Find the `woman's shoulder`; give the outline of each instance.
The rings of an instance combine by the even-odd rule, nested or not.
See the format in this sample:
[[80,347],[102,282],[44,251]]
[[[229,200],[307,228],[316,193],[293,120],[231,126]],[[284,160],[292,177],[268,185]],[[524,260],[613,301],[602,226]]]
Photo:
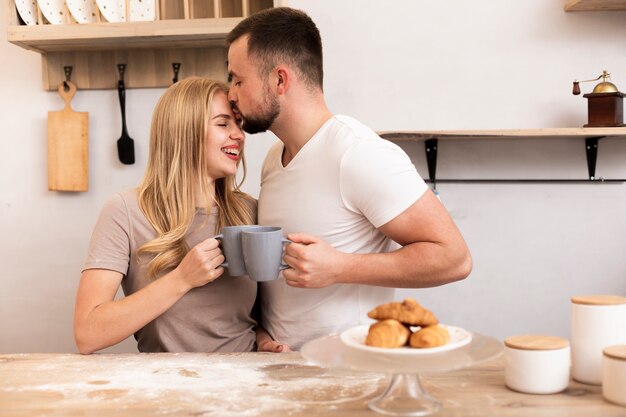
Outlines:
[[139,209],[138,198],[138,190],[139,189],[135,188],[120,191],[108,197],[103,206],[103,211],[118,212],[135,212]]

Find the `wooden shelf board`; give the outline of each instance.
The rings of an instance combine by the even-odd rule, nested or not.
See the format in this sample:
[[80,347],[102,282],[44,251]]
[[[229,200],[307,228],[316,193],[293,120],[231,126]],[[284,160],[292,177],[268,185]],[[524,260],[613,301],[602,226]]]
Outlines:
[[626,10],[626,0],[568,0],[564,7],[565,11],[598,11],[621,10]]
[[8,41],[24,48],[42,53],[84,50],[112,50],[142,48],[160,48],[224,46],[227,34],[242,18],[206,18],[208,19],[168,20],[148,22],[113,23],[102,23],[66,25],[9,26],[7,32]]
[[60,84],[65,80],[64,67],[69,65],[73,68],[71,79],[79,90],[94,89],[116,89],[119,77],[117,64],[126,63],[125,80],[125,87],[130,88],[143,88],[168,87],[172,82],[173,74],[172,63],[176,62],[181,63],[179,79],[195,76],[200,76],[227,81],[227,50],[223,47],[193,48],[179,48],[147,49],[104,51],[53,52],[42,54],[43,88],[50,91],[56,91]]
[[[173,76],[172,62],[180,63],[179,79],[194,76],[201,76],[227,81],[227,51],[225,40],[228,34],[244,17],[257,11],[283,5],[283,0],[259,0],[181,1],[159,0],[160,10],[156,21],[136,22],[105,22],[86,24],[76,24],[73,20],[61,25],[44,24],[32,25],[22,25],[13,0],[8,2],[9,24],[7,28],[7,40],[15,45],[41,54],[43,89],[55,91],[65,79],[65,67],[72,67],[71,79],[79,90],[117,88],[118,73],[117,64],[126,63],[125,83],[127,88],[143,88],[166,87],[171,85]],[[48,22],[39,15],[38,23]],[[229,16],[215,18],[210,16]]]
[[487,139],[528,138],[555,138],[578,137],[626,137],[626,127],[618,127],[610,128],[554,128],[532,129],[490,130],[459,130],[429,131],[382,131],[377,133],[385,139],[393,141],[416,141],[436,138],[445,140]]

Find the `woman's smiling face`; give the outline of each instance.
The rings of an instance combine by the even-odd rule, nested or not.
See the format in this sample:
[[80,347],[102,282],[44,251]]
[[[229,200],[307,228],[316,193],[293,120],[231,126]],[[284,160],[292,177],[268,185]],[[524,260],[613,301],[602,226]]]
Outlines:
[[205,137],[206,143],[206,157],[209,176],[214,180],[228,176],[234,176],[237,171],[238,165],[243,149],[245,140],[245,136],[240,127],[240,121],[235,117],[225,92],[220,91],[215,94],[212,101],[209,119],[207,124]]

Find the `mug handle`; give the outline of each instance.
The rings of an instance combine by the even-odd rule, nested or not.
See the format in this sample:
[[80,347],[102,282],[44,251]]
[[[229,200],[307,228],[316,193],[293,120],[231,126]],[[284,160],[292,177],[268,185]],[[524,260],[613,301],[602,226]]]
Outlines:
[[[215,236],[214,235],[214,239],[220,241],[220,247],[223,239],[223,234],[219,234]],[[224,263],[220,264],[220,266],[228,268],[228,262],[225,261]]]
[[[290,268],[290,266],[282,262],[282,257],[281,260],[281,265],[279,269],[280,270],[284,270]],[[285,238],[282,239],[283,248],[284,250],[284,245],[287,244],[294,243],[290,240]]]

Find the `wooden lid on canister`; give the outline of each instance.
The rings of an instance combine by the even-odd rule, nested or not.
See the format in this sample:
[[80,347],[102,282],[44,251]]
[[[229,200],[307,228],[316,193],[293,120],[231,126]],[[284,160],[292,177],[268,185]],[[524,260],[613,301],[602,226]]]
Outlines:
[[555,336],[535,335],[523,335],[519,336],[514,336],[506,338],[504,342],[505,346],[515,349],[526,350],[553,350],[565,348],[569,346],[569,342],[567,339]]
[[617,305],[626,304],[626,297],[614,295],[584,295],[580,296],[573,296],[570,301],[575,304],[590,305],[596,305],[600,306],[605,305]]
[[604,355],[610,358],[620,360],[626,361],[626,345],[613,345],[615,346],[610,346],[605,348],[603,351]]

